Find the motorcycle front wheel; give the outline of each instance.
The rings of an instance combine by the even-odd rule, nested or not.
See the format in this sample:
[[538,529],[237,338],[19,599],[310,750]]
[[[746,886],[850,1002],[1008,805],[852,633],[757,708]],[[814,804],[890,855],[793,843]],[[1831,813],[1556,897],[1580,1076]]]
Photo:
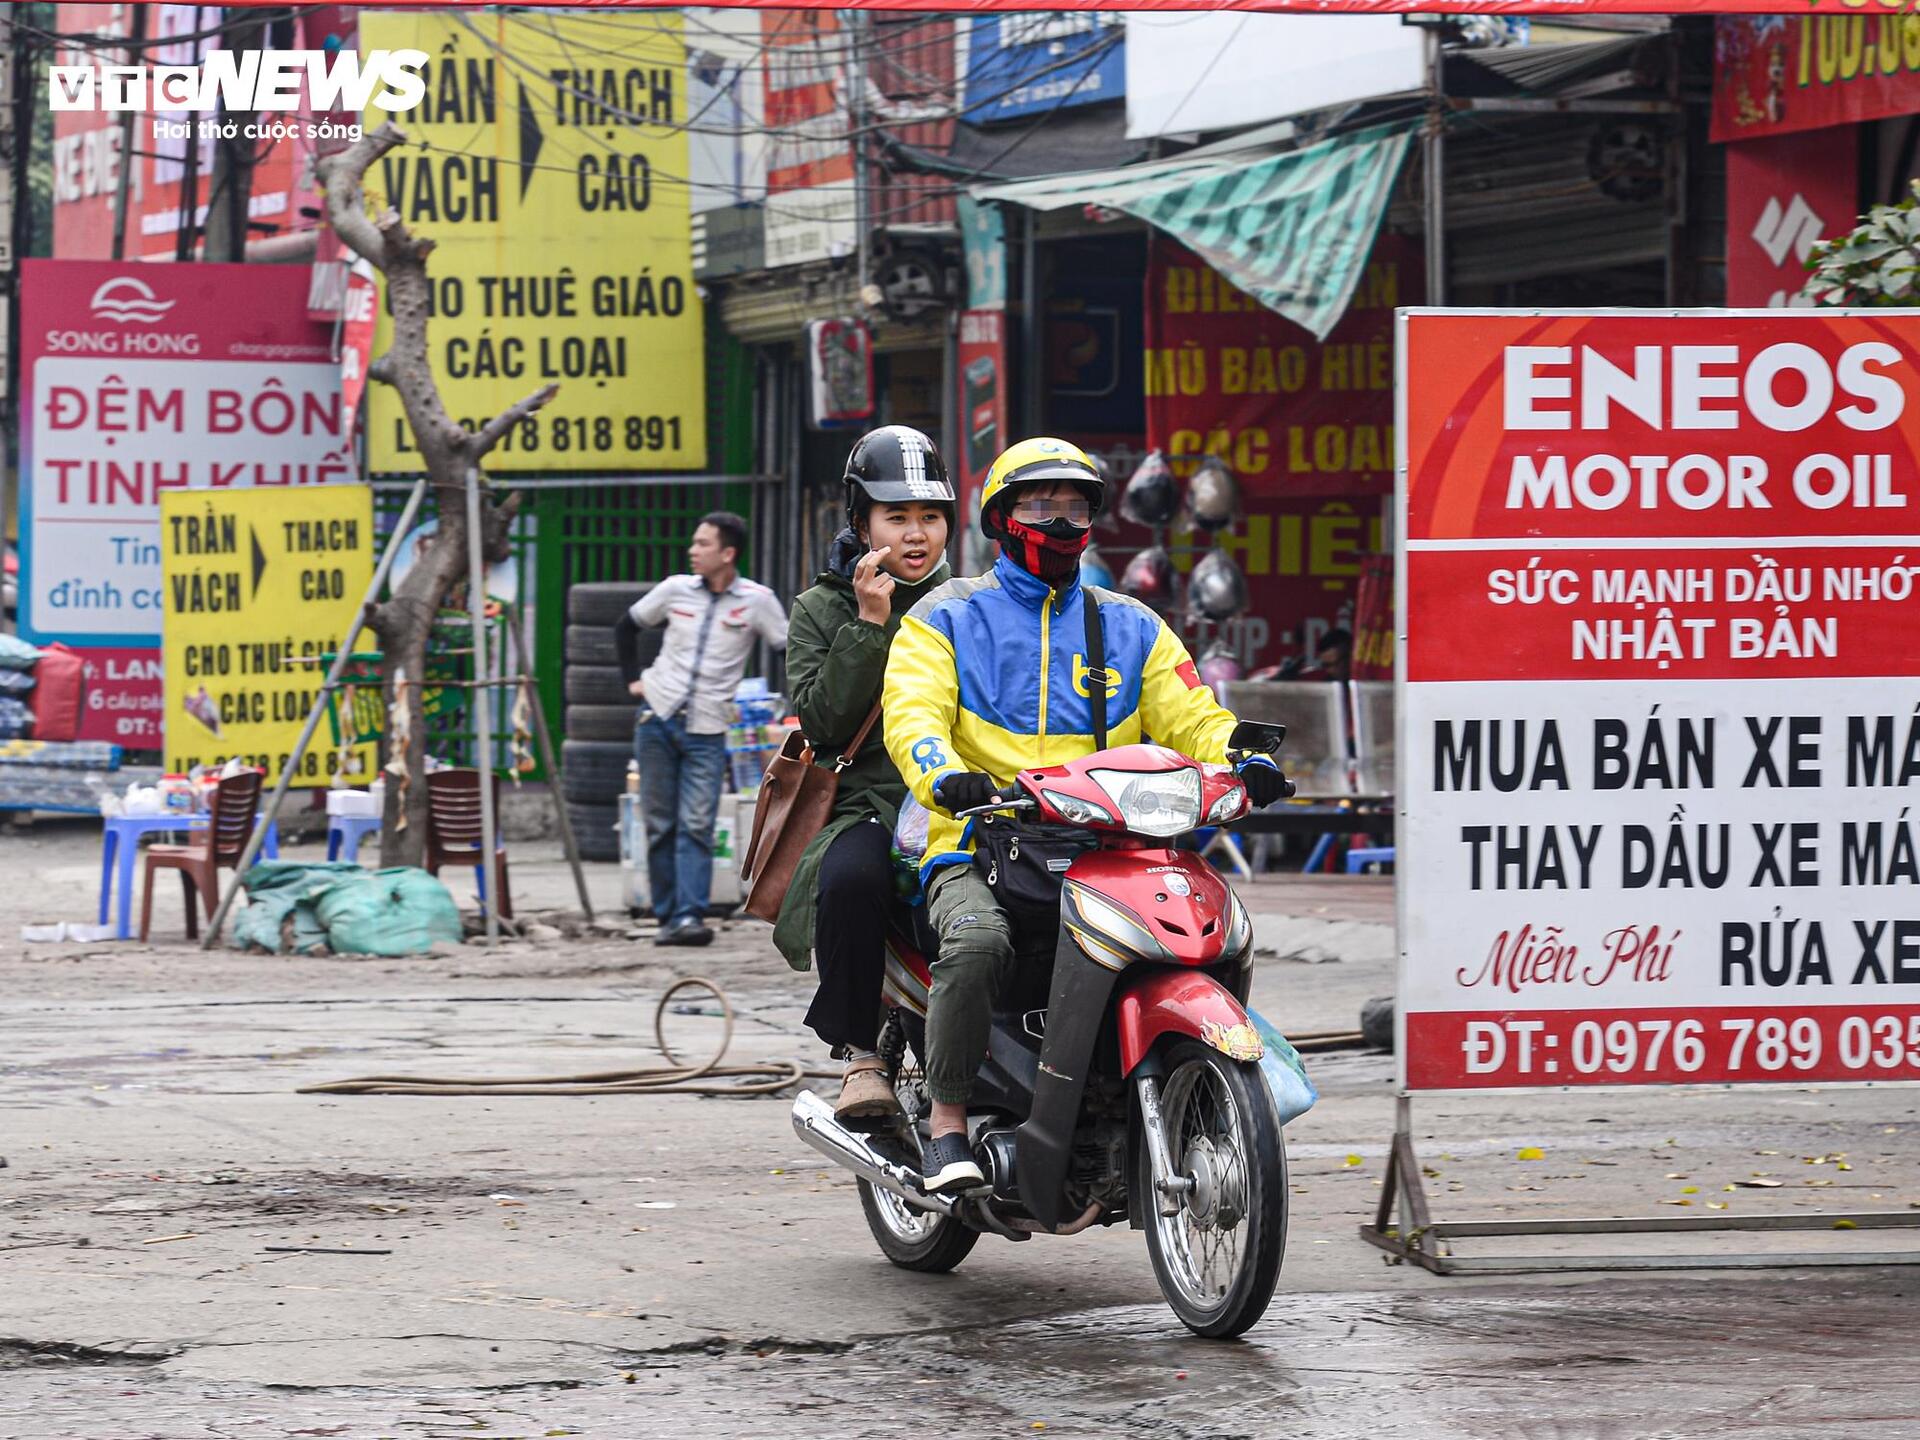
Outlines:
[[1206,1338],[1231,1338],[1250,1328],[1264,1313],[1275,1289],[1285,1248],[1288,1202],[1284,1141],[1272,1103],[1254,1065],[1237,1063],[1195,1040],[1183,1040],[1169,1048],[1160,1104],[1175,1173],[1195,1180],[1175,1216],[1160,1215],[1148,1147],[1141,1143],[1134,1172],[1145,1212],[1148,1247],[1157,1281],[1168,1304],[1190,1330]]

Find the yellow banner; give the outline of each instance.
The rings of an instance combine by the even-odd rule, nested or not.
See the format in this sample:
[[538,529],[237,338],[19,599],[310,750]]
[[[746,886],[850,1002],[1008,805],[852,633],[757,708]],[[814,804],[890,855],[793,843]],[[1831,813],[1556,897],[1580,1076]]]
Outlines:
[[[416,48],[431,56],[420,106],[392,116],[370,109],[362,119],[369,130],[391,117],[409,137],[368,171],[366,187],[375,211],[391,205],[414,233],[437,242],[428,266],[434,289],[429,354],[451,415],[474,428],[546,382],[559,383],[559,395],[537,416],[514,428],[493,453],[491,467],[506,471],[607,471],[705,468],[707,455],[702,307],[692,276],[685,47],[678,13],[566,15],[553,12],[505,14],[477,9],[460,13],[362,13],[359,24],[361,50]],[[396,391],[375,383],[369,395],[369,465],[375,472],[415,472],[421,465]],[[374,352],[388,346],[392,324],[383,304]]]
[[[269,785],[278,781],[325,677],[318,656],[337,650],[371,581],[376,548],[370,487],[332,484],[298,489],[166,490],[160,495],[163,626],[164,760],[168,771],[181,773],[236,757],[265,771]],[[291,783],[314,788],[330,783],[341,753],[323,722]],[[377,748],[372,740],[347,751],[345,783],[365,784],[373,778]]]

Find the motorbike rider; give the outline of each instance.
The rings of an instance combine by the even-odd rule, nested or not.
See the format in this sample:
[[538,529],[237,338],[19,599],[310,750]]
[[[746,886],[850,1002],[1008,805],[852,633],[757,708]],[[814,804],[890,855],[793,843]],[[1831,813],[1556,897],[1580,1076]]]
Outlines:
[[[884,692],[888,750],[912,792],[933,813],[921,877],[936,941],[927,1023],[926,1081],[933,1106],[924,1182],[931,1192],[964,1190],[984,1183],[966,1137],[966,1102],[988,1042],[994,997],[1011,976],[1015,945],[1010,923],[973,859],[973,824],[952,814],[1003,799],[1017,771],[1081,759],[1095,750],[1080,559],[1107,486],[1087,454],[1066,441],[1045,437],[1023,440],[1001,453],[990,470],[981,494],[981,528],[1002,550],[989,574],[950,581],[923,598],[904,619],[887,664]],[[1111,590],[1094,589],[1103,638],[1108,744],[1121,745],[1149,738],[1204,762],[1223,763],[1235,719],[1200,681],[1194,662],[1178,636],[1146,605]],[[1264,806],[1289,792],[1272,761],[1255,756],[1239,762],[1252,802]]]
[[[793,605],[787,648],[788,685],[796,715],[823,764],[834,765],[879,702],[889,647],[903,617],[921,598],[951,577],[944,557],[957,506],[946,468],[932,441],[917,429],[897,424],[870,431],[853,446],[844,474],[847,525],[830,544],[826,569]],[[891,837],[906,790],[885,746],[883,718],[842,773],[827,823],[801,855],[774,929],[775,944],[796,970],[817,962],[819,985],[805,1020],[845,1064],[836,1114],[841,1120],[894,1114],[899,1105],[876,1051],[883,984],[888,905],[896,889]]]

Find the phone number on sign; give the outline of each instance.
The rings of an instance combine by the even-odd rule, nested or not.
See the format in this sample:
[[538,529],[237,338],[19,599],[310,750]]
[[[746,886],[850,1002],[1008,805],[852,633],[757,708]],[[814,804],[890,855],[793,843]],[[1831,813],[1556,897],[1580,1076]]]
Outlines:
[[1638,1010],[1605,1015],[1574,1011],[1410,1014],[1407,1018],[1408,1083],[1414,1089],[1490,1088],[1508,1086],[1920,1079],[1920,1006],[1864,1008],[1822,1007],[1792,1011],[1745,1009]]

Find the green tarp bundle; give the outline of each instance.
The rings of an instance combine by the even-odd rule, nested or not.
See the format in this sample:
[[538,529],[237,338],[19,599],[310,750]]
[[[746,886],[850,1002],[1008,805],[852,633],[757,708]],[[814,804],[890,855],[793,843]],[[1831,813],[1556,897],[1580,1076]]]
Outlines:
[[402,956],[427,952],[436,941],[460,942],[463,932],[457,905],[440,880],[413,866],[370,871],[351,863],[307,863],[274,861],[257,864],[241,878],[250,900],[235,921],[233,935],[238,946],[278,953],[337,953]]

